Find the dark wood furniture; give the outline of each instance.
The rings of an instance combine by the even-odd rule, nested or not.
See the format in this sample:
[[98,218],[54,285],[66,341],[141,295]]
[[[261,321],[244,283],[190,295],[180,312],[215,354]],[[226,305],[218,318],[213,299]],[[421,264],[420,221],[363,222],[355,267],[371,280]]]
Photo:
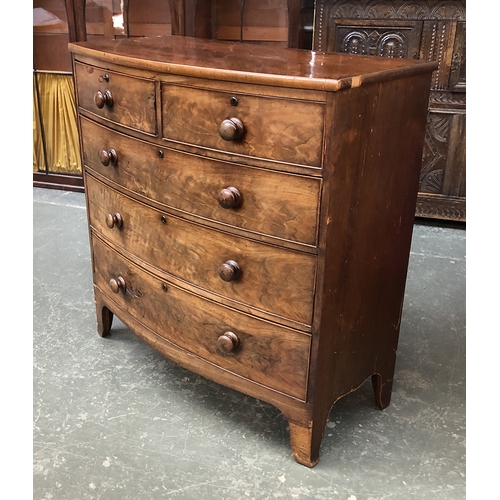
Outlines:
[[383,56],[393,58],[418,59],[437,61],[439,66],[432,79],[427,128],[422,161],[416,216],[457,221],[466,221],[466,157],[465,153],[466,135],[466,23],[465,0],[397,0],[388,2],[381,0],[316,0],[314,50],[322,51]]
[[[212,0],[164,0],[157,2],[157,24],[168,24],[172,34],[186,36],[208,38],[212,37],[213,9]],[[153,20],[155,14],[149,15],[151,7],[155,7],[153,2],[141,3],[140,1],[122,0],[121,8],[124,16],[124,32],[119,34],[126,37],[143,36],[156,36],[160,34],[156,30],[130,29],[131,20],[135,20],[136,14],[140,16],[141,10],[147,9],[149,21]],[[86,41],[88,36],[87,21],[87,0],[66,0],[68,12],[70,12],[74,23],[77,41]],[[114,38],[115,34],[110,23],[109,34],[106,38]],[[151,29],[151,22],[146,25]]]
[[384,408],[390,400],[418,184],[431,75],[436,63],[332,54],[241,44],[233,44],[182,37],[92,41],[72,44],[91,244],[98,333],[109,335],[114,314],[160,353],[192,371],[276,406],[289,421],[291,445],[296,461],[308,466],[316,465],[327,417],[334,403],[372,377],[377,406]]
[[[123,0],[121,4],[124,19],[123,30],[113,29],[110,16],[107,22],[108,28],[99,27],[99,33],[108,38],[120,36],[130,37],[168,35],[168,34],[213,39],[272,44],[297,48],[311,49],[314,0],[240,0],[236,1],[232,0],[150,0],[146,2],[138,0]],[[94,34],[89,27],[89,10],[96,5],[85,0],[65,0],[69,17],[71,20],[75,36],[71,41],[85,41]],[[101,18],[101,24],[107,21]]]

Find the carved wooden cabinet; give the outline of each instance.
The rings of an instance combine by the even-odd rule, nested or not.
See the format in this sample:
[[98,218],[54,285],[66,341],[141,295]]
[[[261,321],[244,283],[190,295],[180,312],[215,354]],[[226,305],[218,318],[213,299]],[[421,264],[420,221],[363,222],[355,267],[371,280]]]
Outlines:
[[198,374],[277,406],[289,422],[292,451],[297,461],[310,467],[316,463],[327,417],[334,402],[372,377],[377,404],[382,408],[389,404],[413,223],[431,76],[435,63],[362,57],[210,41],[184,37],[100,40],[69,44],[73,54],[99,334],[109,335],[114,314],[161,354]]
[[434,72],[431,84],[428,119],[422,163],[416,216],[462,221],[466,220],[466,169],[465,160],[466,76],[466,23],[465,0],[397,0],[388,2],[377,0],[316,0],[314,50],[410,59],[422,59],[438,62],[438,69]]

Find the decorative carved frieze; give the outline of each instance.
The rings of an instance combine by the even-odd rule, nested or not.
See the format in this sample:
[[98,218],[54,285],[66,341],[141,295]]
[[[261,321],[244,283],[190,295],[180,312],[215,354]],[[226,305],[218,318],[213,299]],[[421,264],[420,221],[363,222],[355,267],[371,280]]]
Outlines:
[[[425,20],[431,19],[450,20],[465,20],[466,16],[465,1],[429,0],[425,1],[405,0],[387,1],[379,0],[339,0],[341,1],[330,2],[330,17],[339,18],[389,19],[402,19]],[[318,6],[320,9],[326,0],[318,0]]]
[[353,20],[332,20],[333,30],[333,35],[330,40],[329,51],[343,52],[353,54],[372,55],[395,58],[419,58],[419,43],[421,32],[421,25],[417,22],[410,22],[400,23],[394,20],[390,27],[379,22],[367,21],[357,22]]
[[465,110],[466,108],[466,96],[465,92],[459,92],[461,93],[442,91],[432,90],[430,96],[430,108],[445,108]]
[[430,195],[420,194],[417,201],[416,213],[416,217],[435,218],[454,221],[466,222],[466,202],[465,198],[455,198],[438,195]]

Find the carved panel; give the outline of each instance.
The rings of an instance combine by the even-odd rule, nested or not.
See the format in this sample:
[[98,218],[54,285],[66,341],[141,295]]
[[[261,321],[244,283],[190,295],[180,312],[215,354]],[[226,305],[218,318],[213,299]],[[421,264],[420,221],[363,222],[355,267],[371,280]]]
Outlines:
[[454,113],[452,115],[450,136],[447,157],[447,162],[445,175],[443,183],[443,189],[442,193],[448,197],[455,197],[465,199],[466,195],[466,113]]
[[439,65],[432,78],[428,120],[423,154],[417,215],[431,217],[460,220],[465,220],[465,127],[466,89],[466,58],[465,37],[466,15],[465,0],[317,0],[313,44],[314,50],[389,57],[416,58],[437,61]]
[[465,0],[344,0],[317,0],[316,7],[316,25],[313,46],[315,50],[320,51],[328,50],[326,36],[330,19],[363,19],[367,20],[384,19],[415,20],[415,21],[436,20],[458,22],[465,22],[466,18]]
[[418,58],[422,26],[422,22],[388,21],[390,22],[347,19],[340,20],[332,19],[330,31],[332,35],[329,40],[328,51],[343,52],[353,54],[382,56],[394,58]]
[[419,191],[423,193],[431,193],[438,194],[442,193],[444,176],[446,167],[448,150],[450,138],[451,122],[453,115],[442,113],[429,112],[423,152],[422,167],[420,177],[420,187]]
[[453,51],[451,66],[450,81],[450,89],[455,90],[464,91],[466,87],[466,22],[457,22],[455,44]]

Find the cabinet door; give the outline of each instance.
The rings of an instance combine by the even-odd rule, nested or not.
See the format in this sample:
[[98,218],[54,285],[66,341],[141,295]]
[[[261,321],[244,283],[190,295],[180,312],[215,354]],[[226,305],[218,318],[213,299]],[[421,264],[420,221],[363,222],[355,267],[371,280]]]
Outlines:
[[420,50],[420,43],[423,23],[421,21],[381,20],[335,19],[331,19],[329,29],[328,52],[343,52],[352,54],[381,56],[395,58],[411,58],[418,59]]

